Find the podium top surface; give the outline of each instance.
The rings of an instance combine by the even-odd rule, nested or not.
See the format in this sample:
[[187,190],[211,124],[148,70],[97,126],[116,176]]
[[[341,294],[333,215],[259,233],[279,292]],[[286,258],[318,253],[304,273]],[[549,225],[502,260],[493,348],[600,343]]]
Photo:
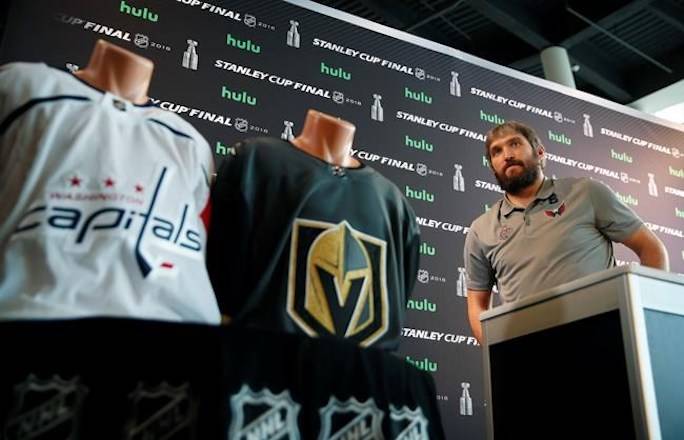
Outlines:
[[529,296],[517,302],[505,304],[483,312],[480,317],[480,321],[485,321],[510,312],[519,309],[543,302],[555,297],[564,295],[580,289],[590,285],[596,284],[610,279],[631,274],[660,280],[684,286],[684,276],[660,270],[647,267],[633,263],[626,265],[620,266],[600,271],[567,283],[561,284],[553,288],[544,290]]

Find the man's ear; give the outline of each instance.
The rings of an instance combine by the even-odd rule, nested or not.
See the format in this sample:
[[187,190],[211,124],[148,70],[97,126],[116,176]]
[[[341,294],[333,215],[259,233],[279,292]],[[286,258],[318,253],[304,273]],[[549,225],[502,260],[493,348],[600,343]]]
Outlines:
[[537,157],[542,168],[543,169],[545,168],[546,164],[546,151],[544,145],[540,143],[537,147],[536,151],[537,155]]

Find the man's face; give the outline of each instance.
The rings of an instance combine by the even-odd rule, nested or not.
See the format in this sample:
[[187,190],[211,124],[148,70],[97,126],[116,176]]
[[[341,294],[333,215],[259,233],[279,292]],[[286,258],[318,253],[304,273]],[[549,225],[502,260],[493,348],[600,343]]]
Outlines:
[[496,178],[501,188],[508,193],[515,194],[534,183],[539,175],[539,169],[540,159],[526,138],[521,134],[512,130],[507,130],[500,134],[489,146],[490,160]]

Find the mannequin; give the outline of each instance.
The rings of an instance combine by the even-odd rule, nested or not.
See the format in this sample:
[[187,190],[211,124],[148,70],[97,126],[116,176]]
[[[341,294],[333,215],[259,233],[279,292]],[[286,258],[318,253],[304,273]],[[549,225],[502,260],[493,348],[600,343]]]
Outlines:
[[[179,115],[148,104],[148,90],[155,65],[149,60],[101,39],[94,46],[87,67],[73,74],[41,63],[14,62],[0,68],[0,120],[5,130],[0,137],[0,274],[0,319],[62,319],[103,316],[219,324],[220,314],[204,262],[209,214],[209,176],[214,172],[213,155],[204,137]],[[59,216],[69,212],[69,219]]]
[[351,156],[350,152],[356,128],[353,124],[343,120],[312,109],[307,112],[303,129],[299,136],[292,140],[292,144],[310,154],[321,159],[329,164],[347,168],[355,168],[360,166],[360,162]]
[[351,340],[360,345],[392,350],[397,348],[405,312],[405,306],[416,279],[419,254],[419,234],[415,213],[399,189],[390,181],[367,164],[352,157],[350,153],[355,132],[354,124],[315,110],[308,110],[300,135],[288,142],[282,138],[262,137],[246,139],[235,144],[231,155],[223,161],[212,194],[212,219],[207,248],[207,265],[222,314],[229,317],[232,325]]
[[84,69],[76,71],[74,75],[91,85],[99,89],[108,91],[135,104],[145,104],[148,100],[147,94],[154,66],[152,61],[106,41],[100,39],[95,44],[88,64]]

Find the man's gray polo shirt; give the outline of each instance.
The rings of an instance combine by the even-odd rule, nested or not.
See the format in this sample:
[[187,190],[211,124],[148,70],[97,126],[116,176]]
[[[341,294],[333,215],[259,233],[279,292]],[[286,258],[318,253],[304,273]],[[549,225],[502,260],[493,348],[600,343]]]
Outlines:
[[473,222],[465,243],[464,256],[469,289],[487,291],[497,284],[503,303],[512,302],[535,293],[604,269],[614,266],[614,255],[611,241],[623,241],[641,226],[642,222],[631,209],[618,200],[609,188],[602,183],[585,178],[567,178],[555,180],[546,178],[535,199],[526,209],[513,206],[505,197],[484,214]]

